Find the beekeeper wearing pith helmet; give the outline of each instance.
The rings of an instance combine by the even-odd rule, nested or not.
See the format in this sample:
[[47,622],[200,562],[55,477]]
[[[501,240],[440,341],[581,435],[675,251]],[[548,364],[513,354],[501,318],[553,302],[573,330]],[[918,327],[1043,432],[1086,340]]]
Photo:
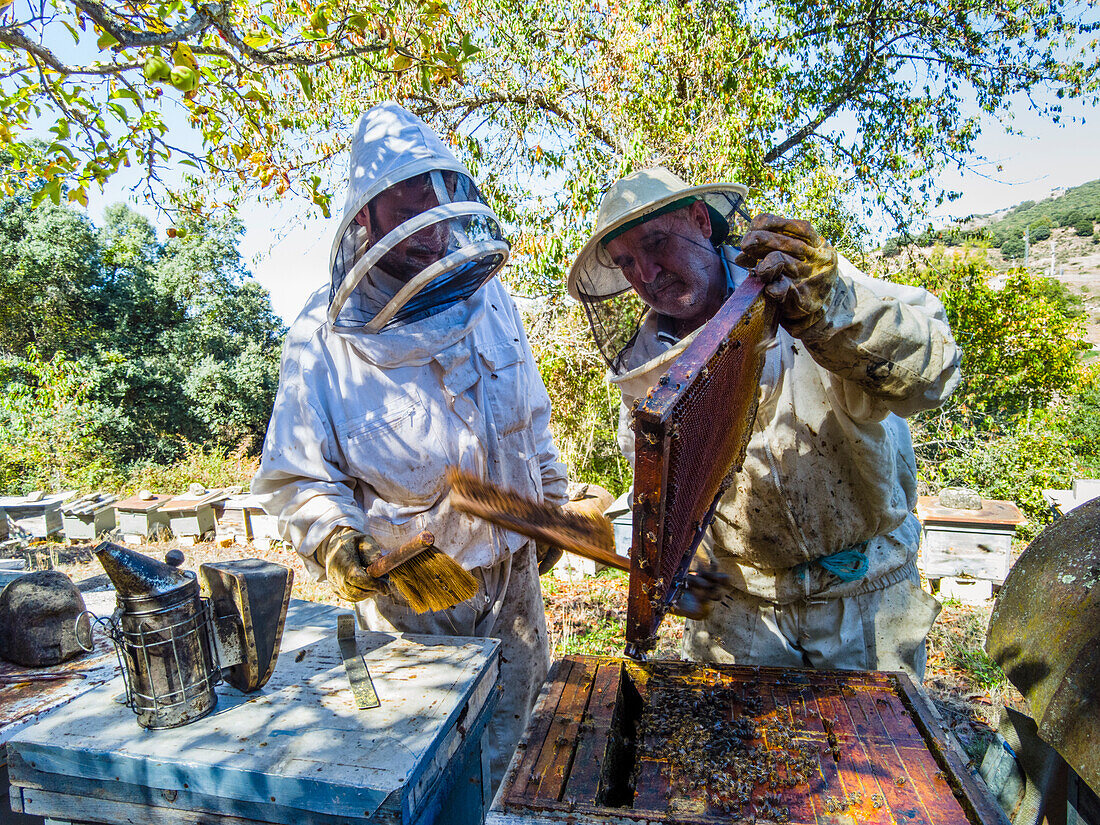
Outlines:
[[[282,357],[280,385],[253,489],[267,511],[278,516],[281,535],[303,555],[306,568],[356,605],[362,624],[373,630],[492,637],[500,640],[503,695],[489,727],[492,775],[499,782],[549,665],[546,625],[532,542],[450,509],[444,470],[452,465],[532,498],[559,504],[565,501],[566,476],[549,431],[549,402],[514,303],[495,276],[509,256],[499,223],[465,168],[426,124],[396,104],[383,103],[366,112],[356,125],[350,151],[349,187],[342,220],[331,247],[331,283],[313,294],[288,334]],[[445,611],[414,614],[402,598],[366,575],[359,550],[394,551],[423,529],[433,532],[437,546],[474,574],[480,588],[476,597]]]
[[622,390],[620,442],[628,458],[634,454],[628,410],[656,381],[753,269],[777,307],[781,328],[765,359],[759,405],[743,468],[720,502],[700,553],[730,577],[732,588],[705,619],[686,622],[684,655],[695,660],[798,667],[905,670],[922,679],[925,665],[925,636],[940,607],[920,586],[916,565],[920,528],[912,511],[916,502],[916,467],[906,416],[941,405],[959,381],[959,355],[938,300],[925,291],[866,277],[840,256],[805,222],[763,214],[753,219],[737,248],[727,243],[747,190],[733,182],[690,186],[664,168],[642,170],[614,183],[601,201],[594,231],[569,272],[568,290],[588,311],[594,335],[611,368],[611,381]]

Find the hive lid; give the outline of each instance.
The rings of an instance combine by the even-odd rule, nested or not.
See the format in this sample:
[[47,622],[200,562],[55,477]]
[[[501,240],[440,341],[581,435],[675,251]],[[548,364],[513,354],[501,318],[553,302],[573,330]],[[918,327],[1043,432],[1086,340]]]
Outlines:
[[76,494],[75,490],[44,494],[34,494],[27,496],[0,496],[0,509],[37,509],[44,510],[56,507],[71,498]]
[[965,523],[1014,526],[1023,523],[1027,520],[1014,502],[1002,500],[982,499],[982,509],[975,510],[945,507],[939,503],[938,498],[934,496],[918,496],[917,517],[923,523]]
[[116,504],[116,509],[137,512],[146,512],[156,510],[160,508],[174,497],[168,494],[155,494],[149,499],[143,499],[135,495]]
[[200,496],[188,495],[175,496],[162,506],[162,510],[166,512],[174,512],[194,510],[211,505],[228,497],[222,490],[214,490]]

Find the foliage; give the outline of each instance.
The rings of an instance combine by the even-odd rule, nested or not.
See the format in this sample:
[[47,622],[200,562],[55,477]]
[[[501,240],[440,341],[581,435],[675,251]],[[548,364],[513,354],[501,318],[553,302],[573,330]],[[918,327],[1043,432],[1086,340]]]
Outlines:
[[1029,229],[1029,240],[1032,242],[1039,242],[1050,239],[1052,233],[1050,226],[1041,224]]
[[1043,416],[1039,416],[1002,435],[978,432],[968,441],[962,442],[943,459],[935,462],[922,462],[922,476],[940,486],[966,486],[978,491],[983,497],[1015,501],[1029,522],[1017,528],[1017,536],[1030,541],[1051,518],[1050,509],[1042,494],[1043,489],[1066,489],[1080,473],[1077,460],[1068,438],[1060,432]]
[[976,686],[986,691],[1003,691],[1009,683],[1002,670],[988,655],[983,648],[988,618],[981,609],[969,608],[956,605],[944,605],[950,607],[951,621],[936,621],[928,635],[929,657],[938,659],[938,654],[942,654],[944,665],[963,671]]
[[110,445],[97,441],[96,431],[104,412],[89,397],[87,375],[79,363],[69,360],[60,352],[45,360],[31,348],[26,359],[0,354],[0,488],[12,493],[94,486],[100,481],[111,477]]
[[980,130],[979,117],[965,114],[973,102],[992,117],[1010,118],[1012,94],[1042,88],[1048,93],[1031,98],[1042,115],[1060,119],[1059,96],[1095,98],[1097,58],[1088,45],[1091,10],[1011,0],[947,2],[941,0],[821,3],[816,0],[756,0],[745,5],[709,0],[673,4],[636,0],[607,5],[579,0],[558,4],[532,4],[506,0],[480,0],[469,5],[461,21],[476,33],[484,51],[468,67],[468,82],[420,94],[408,84],[393,90],[469,140],[479,158],[497,158],[492,168],[503,177],[522,180],[530,169],[561,169],[568,191],[557,206],[583,217],[592,197],[615,176],[655,160],[662,160],[692,181],[736,178],[749,186],[756,209],[781,206],[817,220],[838,243],[854,228],[846,203],[856,194],[903,226],[930,201],[942,200],[935,173],[948,164],[963,163]]
[[1065,437],[1076,458],[1085,468],[1089,477],[1100,477],[1100,366],[1093,366],[1075,392],[1066,396],[1053,407],[1051,414],[1053,424]]
[[178,460],[165,464],[144,461],[133,465],[120,488],[129,494],[144,489],[159,491],[185,491],[190,483],[198,482],[209,489],[237,486],[246,486],[258,469],[260,459],[241,448],[231,451],[218,447],[205,447],[200,445],[188,444],[183,454]]
[[573,480],[598,484],[617,496],[629,488],[632,482],[631,468],[620,452],[616,438],[620,402],[619,393],[605,381],[606,365],[592,343],[583,311],[573,303],[542,301],[542,313],[527,311],[525,320],[532,347],[551,401],[553,415],[551,423],[556,442]]
[[1023,257],[1025,249],[1025,241],[1021,238],[1017,238],[1013,237],[1003,241],[1000,248],[1003,256],[1010,259],[1017,259]]
[[1019,269],[1008,272],[1002,286],[993,285],[994,270],[981,252],[968,250],[957,253],[936,252],[926,266],[895,277],[931,290],[943,302],[953,334],[962,352],[962,382],[952,402],[973,417],[987,416],[994,422],[1016,421],[1033,411],[1044,408],[1056,393],[1072,390],[1081,378],[1078,353],[1086,348],[1082,319],[1061,285]]
[[1053,195],[1039,202],[1025,201],[1011,209],[1001,218],[989,226],[996,231],[1021,236],[1024,228],[1038,224],[1069,226],[1082,219],[1100,221],[1100,180],[1096,180],[1066,190],[1065,192]]
[[[962,352],[961,384],[944,407],[910,418],[920,478],[937,486],[969,486],[986,497],[1015,500],[1030,521],[1018,531],[1023,537],[1034,536],[1051,517],[1041,490],[1065,487],[1082,472],[1067,416],[1053,412],[1079,391],[1085,374],[1078,358],[1083,347],[1083,319],[1078,302],[1057,282],[1016,269],[994,282],[992,267],[980,251],[968,250],[950,253],[939,250],[925,266],[893,277],[930,288],[943,302],[953,334]],[[1087,417],[1074,424],[1086,439],[1090,427],[1100,425]]]
[[7,423],[0,459],[0,475],[20,487],[71,486],[83,488],[121,483],[135,462],[169,463],[185,453],[188,442],[219,449],[259,449],[277,386],[282,324],[271,310],[266,291],[247,278],[236,246],[241,224],[229,214],[216,221],[181,220],[175,237],[161,243],[147,220],[121,205],[107,209],[104,227],[97,229],[74,210],[46,203],[34,208],[27,194],[0,201],[0,348],[10,378],[0,395]]
[[[33,2],[18,0],[0,8],[0,141],[16,161],[0,172],[0,186],[9,196],[37,179],[43,182],[33,198],[86,203],[88,186],[104,182],[123,167],[138,166],[154,184],[177,163],[193,167],[215,183],[239,191],[260,186],[279,196],[289,189],[314,201],[327,214],[329,198],[316,171],[345,144],[331,135],[346,127],[328,94],[332,87],[314,84],[315,75],[326,71],[346,76],[348,84],[369,83],[387,74],[412,75],[423,89],[456,81],[475,48],[456,26],[448,6],[441,0],[348,0],[267,0],[257,3],[234,0],[213,4],[165,0],[140,4],[103,0]],[[29,137],[48,126],[51,143],[40,152]]]
[[1039,202],[1026,200],[992,221],[986,216],[975,216],[967,219],[964,224],[950,225],[937,230],[928,229],[916,236],[904,232],[900,237],[887,239],[887,244],[911,243],[928,248],[938,241],[948,246],[956,242],[975,241],[1000,249],[1006,258],[1019,258],[1023,256],[1025,230],[1029,231],[1029,239],[1032,243],[1048,239],[1054,226],[1073,227],[1077,235],[1086,236],[1093,234],[1093,221],[1100,221],[1100,179],[1067,190]]

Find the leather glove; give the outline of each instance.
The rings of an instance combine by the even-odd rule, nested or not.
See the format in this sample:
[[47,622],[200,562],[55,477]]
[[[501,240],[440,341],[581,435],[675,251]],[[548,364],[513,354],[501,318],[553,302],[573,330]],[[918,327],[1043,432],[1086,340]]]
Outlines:
[[741,241],[741,254],[734,260],[737,265],[755,270],[756,276],[766,285],[765,291],[778,305],[779,320],[789,333],[798,336],[823,318],[838,277],[837,256],[835,250],[823,240],[808,222],[764,214],[755,216]]
[[552,545],[536,544],[536,553],[539,576],[544,575],[552,570],[555,564],[560,560],[563,555],[562,549]]
[[327,578],[337,596],[351,602],[359,602],[376,594],[388,592],[389,586],[388,577],[376,578],[369,575],[366,569],[379,555],[379,551],[371,537],[348,527],[341,527],[336,530],[319,546],[314,555],[315,560],[324,567]]
[[[576,482],[569,482],[567,489],[568,499],[560,508],[567,513],[601,515],[614,500],[614,496],[599,485]],[[555,546],[538,544],[536,548],[539,575],[544,575],[552,570],[553,566],[563,557],[563,550]]]

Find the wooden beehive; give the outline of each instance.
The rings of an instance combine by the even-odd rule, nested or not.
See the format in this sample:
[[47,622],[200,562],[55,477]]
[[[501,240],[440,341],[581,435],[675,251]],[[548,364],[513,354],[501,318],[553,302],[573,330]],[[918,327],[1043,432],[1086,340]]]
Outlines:
[[116,506],[118,529],[128,543],[139,543],[151,538],[160,527],[168,528],[168,515],[161,509],[173,496],[162,494],[154,494],[150,499],[135,497],[118,502]]
[[167,516],[170,529],[175,537],[189,543],[199,540],[205,534],[214,530],[215,524],[214,504],[226,497],[219,489],[199,495],[184,494],[173,498],[163,505],[162,512]]
[[216,531],[216,538],[217,542],[228,541],[238,544],[247,544],[252,538],[252,534],[248,516],[248,507],[258,508],[258,505],[253,504],[251,496],[235,495],[214,504]]
[[1013,501],[983,499],[981,510],[969,510],[943,506],[934,496],[919,496],[917,514],[922,526],[921,555],[924,575],[931,580],[946,577],[967,576],[999,584],[1003,583],[1011,567],[1012,545],[1016,527],[1027,520]]
[[96,492],[62,505],[61,511],[65,535],[71,541],[85,540],[93,541],[101,534],[116,527],[115,503],[117,496]]
[[6,513],[6,518],[15,532],[35,538],[44,538],[61,532],[63,525],[61,510],[62,504],[72,498],[76,492],[72,490],[46,494],[38,493],[26,496],[8,496],[0,497],[0,509]]
[[812,671],[670,662],[639,663],[626,659],[570,655],[556,664],[486,823],[497,825],[574,817],[589,822],[674,823],[769,822],[821,825],[854,822],[882,825],[988,825],[1004,821],[1000,809],[967,769],[961,754],[945,740],[926,698],[903,673]]

